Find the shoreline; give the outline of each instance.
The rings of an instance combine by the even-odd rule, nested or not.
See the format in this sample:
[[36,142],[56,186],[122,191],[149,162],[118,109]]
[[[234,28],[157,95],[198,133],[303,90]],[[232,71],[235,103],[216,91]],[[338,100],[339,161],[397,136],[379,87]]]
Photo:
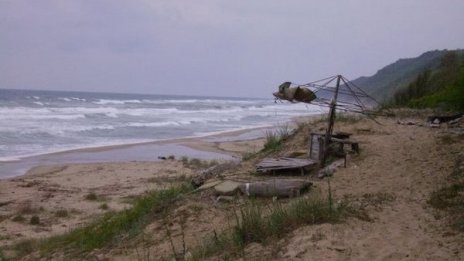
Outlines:
[[[59,165],[100,163],[117,162],[142,161],[160,161],[159,157],[167,157],[173,154],[176,158],[189,157],[210,160],[234,160],[237,156],[214,147],[215,140],[208,141],[208,139],[222,139],[225,137],[234,137],[262,130],[264,135],[264,130],[275,128],[274,126],[268,126],[266,127],[250,128],[211,134],[199,137],[182,137],[165,140],[160,140],[147,142],[104,146],[84,148],[41,154],[34,156],[26,157],[16,161],[0,162],[0,180],[20,177],[28,174],[28,171],[38,166]],[[247,140],[245,136],[238,140]],[[255,139],[261,138],[259,137],[252,137]]]
[[103,146],[89,147],[46,153],[25,157],[15,161],[4,161],[0,162],[0,180],[5,179],[9,179],[27,175],[29,170],[35,167],[47,165],[57,165],[101,163],[118,162],[141,161],[160,161],[159,157],[166,157],[173,155],[177,158],[186,157],[207,160],[236,160],[239,153],[218,147],[218,143],[233,142],[238,142],[256,140],[264,138],[266,131],[271,131],[282,125],[292,126],[297,122],[303,119],[308,121],[324,115],[322,114],[309,115],[290,118],[289,121],[273,125],[266,125],[255,127],[248,127],[210,133],[198,136],[180,137],[175,138],[135,143],[109,145]]

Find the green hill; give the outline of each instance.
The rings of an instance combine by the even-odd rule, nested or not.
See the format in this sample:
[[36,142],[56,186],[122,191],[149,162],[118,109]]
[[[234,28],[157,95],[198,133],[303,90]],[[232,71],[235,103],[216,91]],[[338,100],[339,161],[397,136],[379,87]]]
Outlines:
[[464,54],[454,51],[448,51],[442,58],[438,67],[433,70],[427,69],[417,75],[416,79],[401,89],[397,90],[390,102],[392,105],[413,107],[416,108],[434,108],[444,110],[459,111],[464,112]]
[[[445,50],[437,50],[424,53],[417,57],[413,58],[401,59],[381,69],[375,74],[369,77],[361,77],[354,80],[353,83],[360,87],[379,101],[384,102],[391,101],[395,94],[399,91],[405,88],[417,78],[419,74],[423,73],[425,71],[435,72],[439,69],[442,59],[449,51]],[[456,54],[460,57],[464,56],[464,50],[455,50]]]

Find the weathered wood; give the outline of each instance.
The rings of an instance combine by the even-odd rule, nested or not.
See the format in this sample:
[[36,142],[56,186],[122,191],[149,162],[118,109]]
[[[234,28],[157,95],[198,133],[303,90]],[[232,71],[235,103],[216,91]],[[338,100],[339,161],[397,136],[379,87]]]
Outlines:
[[[310,142],[311,140],[310,148],[311,148],[309,157],[316,160],[320,160],[324,157],[325,149],[324,150],[325,143],[324,138],[324,134],[320,133],[310,133]],[[340,135],[336,134],[331,136],[329,143],[338,143],[340,147],[340,152],[343,152],[344,143],[345,144],[351,145],[351,148],[353,152],[359,153],[359,143],[355,140],[348,138],[336,138]],[[341,136],[347,136],[352,134],[346,133],[345,133]],[[317,159],[312,155],[314,154],[316,153]],[[318,148],[316,152],[315,148]]]
[[343,150],[343,145],[345,144],[349,144],[354,152],[359,153],[359,143],[357,141],[350,139],[343,139],[331,138],[331,142],[336,142],[340,144],[340,149]]
[[312,183],[308,181],[299,179],[272,179],[274,180],[260,181],[240,184],[239,188],[242,193],[249,196],[254,196],[275,197],[273,196],[282,197],[294,197],[298,196],[310,187]]
[[192,178],[191,183],[194,188],[197,188],[203,185],[207,180],[211,178],[220,176],[223,172],[229,169],[233,168],[237,166],[237,162],[228,162],[220,164],[211,167],[207,169],[203,170]]
[[268,171],[288,169],[299,169],[311,167],[317,165],[317,161],[310,159],[287,158],[266,158],[259,162],[256,166],[256,170],[259,171],[263,172]]

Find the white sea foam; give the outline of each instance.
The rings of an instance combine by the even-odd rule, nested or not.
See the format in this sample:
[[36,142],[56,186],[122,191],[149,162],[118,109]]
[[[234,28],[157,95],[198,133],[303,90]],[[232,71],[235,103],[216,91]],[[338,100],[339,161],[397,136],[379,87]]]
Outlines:
[[121,104],[138,103],[142,103],[142,101],[138,100],[115,100],[101,99],[97,101],[92,102],[95,104],[100,105],[104,105],[113,104],[113,105],[117,104]]
[[[94,97],[88,94],[74,94],[67,96],[61,94],[48,93],[39,96],[35,93],[31,93],[27,97],[30,101],[23,103],[19,100],[13,100],[18,96],[12,96],[12,102],[0,103],[0,160],[13,159],[32,155],[77,148],[108,145],[174,138],[181,136],[202,136],[214,133],[260,126],[266,126],[290,120],[294,116],[313,114],[320,111],[317,107],[298,104],[276,104],[269,100],[246,100],[211,98],[202,99],[170,97],[166,99],[162,96],[150,98],[140,98],[140,95],[132,96],[111,95]],[[16,106],[10,104],[22,104]]]

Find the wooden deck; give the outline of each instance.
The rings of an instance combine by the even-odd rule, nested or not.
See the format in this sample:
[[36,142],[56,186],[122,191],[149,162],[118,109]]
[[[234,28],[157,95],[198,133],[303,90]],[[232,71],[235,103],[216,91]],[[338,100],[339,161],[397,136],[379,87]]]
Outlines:
[[303,175],[305,168],[315,167],[318,163],[317,161],[310,159],[287,158],[266,158],[259,162],[256,166],[256,170],[259,172],[264,172],[280,170],[284,170],[299,169]]

